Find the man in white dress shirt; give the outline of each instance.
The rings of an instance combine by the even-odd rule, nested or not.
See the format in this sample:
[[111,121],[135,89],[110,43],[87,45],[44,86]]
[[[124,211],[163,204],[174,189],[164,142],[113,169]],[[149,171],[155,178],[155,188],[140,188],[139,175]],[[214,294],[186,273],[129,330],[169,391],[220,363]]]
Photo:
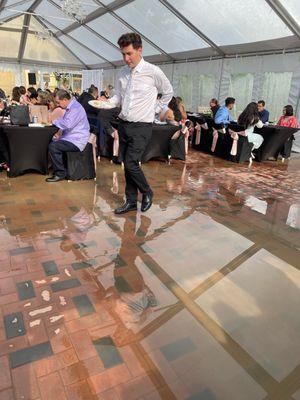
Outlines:
[[121,112],[119,116],[121,121],[118,130],[120,137],[120,144],[124,165],[126,185],[125,191],[126,197],[126,202],[115,210],[115,214],[120,214],[137,209],[137,202],[138,192],[142,193],[142,200],[141,211],[145,213],[152,205],[153,192],[150,187],[139,164],[143,153],[151,138],[152,132],[152,124],[154,120],[156,103],[158,93],[162,94],[160,101],[161,108],[168,104],[173,95],[173,90],[169,81],[160,68],[145,61],[142,57],[142,41],[140,36],[135,33],[128,33],[121,36],[118,41],[124,60],[127,65],[122,68],[118,75],[115,87],[115,95],[108,101],[115,106],[121,106]]

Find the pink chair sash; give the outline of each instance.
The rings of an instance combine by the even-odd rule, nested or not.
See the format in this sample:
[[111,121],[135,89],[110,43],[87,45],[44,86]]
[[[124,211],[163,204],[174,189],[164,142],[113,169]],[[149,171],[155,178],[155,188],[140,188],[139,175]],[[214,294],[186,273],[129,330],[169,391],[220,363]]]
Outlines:
[[201,136],[201,128],[206,129],[207,131],[208,127],[207,123],[202,124],[200,125],[197,121],[195,129],[196,131],[196,135],[195,144],[198,145],[200,144]]
[[235,156],[237,153],[237,146],[239,135],[243,136],[247,136],[245,131],[236,132],[230,129],[228,130],[231,137],[233,139],[232,146],[230,153],[231,155]]

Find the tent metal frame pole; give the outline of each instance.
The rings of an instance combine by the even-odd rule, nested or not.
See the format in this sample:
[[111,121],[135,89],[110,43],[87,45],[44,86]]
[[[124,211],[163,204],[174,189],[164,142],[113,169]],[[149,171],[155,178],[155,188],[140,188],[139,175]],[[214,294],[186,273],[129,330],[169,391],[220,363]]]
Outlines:
[[292,32],[299,38],[300,38],[300,26],[292,16],[281,3],[277,0],[265,0],[266,2]]
[[[84,61],[83,61],[73,52],[57,37],[55,33],[53,33],[53,37],[57,40],[58,40],[60,44],[76,58],[82,65],[85,69],[89,69],[87,65],[86,65]],[[40,17],[36,16],[35,17],[40,24],[46,29],[48,29],[48,27]]]
[[94,0],[96,3],[105,8],[108,10],[107,12],[132,31],[133,31],[139,34],[143,40],[144,40],[153,47],[157,50],[162,54],[166,56],[170,61],[173,61],[174,59],[172,56],[167,53],[161,48],[158,46],[147,37],[145,36],[140,32],[134,28],[127,22],[122,18],[118,16],[115,12],[110,9],[110,7],[105,6],[102,2],[98,0]]
[[186,18],[174,7],[166,0],[159,0],[159,2],[167,8],[174,15],[180,20],[191,30],[199,37],[204,41],[220,55],[225,57],[225,53],[221,50],[217,44],[216,44],[210,39],[202,32],[196,27]]

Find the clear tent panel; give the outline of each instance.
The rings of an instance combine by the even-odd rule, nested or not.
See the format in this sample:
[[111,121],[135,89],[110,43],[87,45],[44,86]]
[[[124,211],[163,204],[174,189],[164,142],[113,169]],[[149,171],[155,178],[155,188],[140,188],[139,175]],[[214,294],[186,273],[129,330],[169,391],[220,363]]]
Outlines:
[[96,55],[92,52],[87,49],[76,42],[69,37],[65,35],[64,35],[60,37],[60,38],[65,45],[75,54],[78,55],[79,59],[81,60],[87,65],[99,64],[105,62],[101,57]]
[[45,21],[49,21],[49,23],[60,29],[63,29],[72,24],[75,20],[72,18],[67,16],[55,6],[53,5],[47,1],[42,1],[39,5],[35,10],[35,13],[42,17]]
[[[109,14],[106,14],[88,23],[87,26],[88,26],[116,45],[119,38],[122,34],[129,32],[130,29],[116,18]],[[145,41],[143,41],[143,54],[146,56],[160,54],[158,50],[151,45]]]
[[23,58],[30,60],[46,62],[55,63],[71,64],[75,64],[79,65],[80,61],[71,54],[59,41],[54,38],[45,40],[38,39],[34,34],[28,34]]
[[113,2],[111,1],[113,0],[101,0],[101,4],[102,2],[104,5],[108,5]]
[[120,59],[120,52],[115,48],[109,44],[104,41],[95,34],[94,34],[84,27],[79,27],[69,33],[69,37],[70,36],[74,38],[80,42],[106,59],[111,61]]
[[173,6],[196,27],[215,43],[220,46],[255,42],[289,36],[293,34],[265,1],[259,0],[249,0],[245,1],[235,0],[226,1],[222,0],[216,0],[208,2],[205,0],[168,0]]
[[39,23],[35,17],[31,16],[29,28],[29,30],[33,31],[37,31],[39,32],[44,31],[45,28]]
[[298,24],[299,26],[300,24],[300,4],[299,0],[280,0],[280,2],[282,5],[287,11],[296,21]]
[[22,29],[22,28],[24,24],[24,15],[18,17],[8,21],[8,22],[1,24],[1,27],[4,28],[11,28]]
[[179,19],[157,0],[152,0],[150,8],[148,0],[137,0],[115,11],[115,13],[121,17],[145,36],[151,38],[151,41],[155,43],[166,52],[173,53],[198,49],[208,47],[208,45],[197,35],[191,30]]
[[19,49],[21,37],[21,33],[19,32],[13,32],[1,30],[0,33],[0,44],[1,42],[0,51],[0,55],[1,57],[10,58],[17,58],[18,56]]
[[19,2],[19,3],[14,4],[9,7],[5,7],[4,10],[1,11],[0,16],[0,21],[3,21],[11,17],[20,15],[21,14],[25,11],[30,8],[30,6],[35,2],[31,0],[32,1],[26,1],[22,3]]

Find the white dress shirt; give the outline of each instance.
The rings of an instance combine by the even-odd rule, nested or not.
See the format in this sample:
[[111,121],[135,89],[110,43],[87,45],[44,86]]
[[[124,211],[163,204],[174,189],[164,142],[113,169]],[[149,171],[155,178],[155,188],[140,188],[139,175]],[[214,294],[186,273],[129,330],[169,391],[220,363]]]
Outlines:
[[159,102],[161,109],[169,103],[173,95],[173,89],[169,81],[160,68],[147,62],[142,58],[138,65],[132,69],[125,65],[120,71],[117,78],[115,95],[109,101],[115,106],[121,106],[121,112],[119,116],[121,119],[132,122],[141,122],[152,123],[154,120],[157,97],[157,93],[162,93],[162,97]]

